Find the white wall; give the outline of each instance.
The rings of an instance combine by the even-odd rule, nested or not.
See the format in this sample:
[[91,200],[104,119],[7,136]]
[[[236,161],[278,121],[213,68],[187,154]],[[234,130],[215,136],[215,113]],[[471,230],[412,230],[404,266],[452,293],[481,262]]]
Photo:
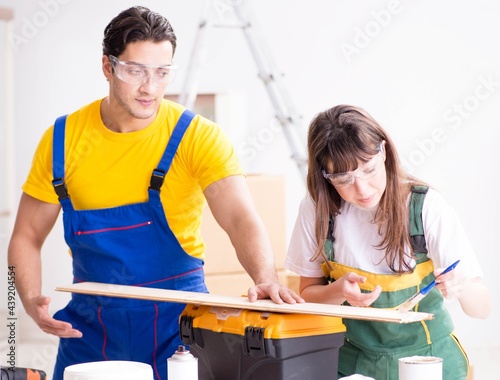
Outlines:
[[[495,290],[500,286],[495,272],[499,265],[499,250],[494,239],[500,227],[498,188],[500,184],[500,163],[497,146],[500,135],[500,117],[497,113],[500,96],[500,52],[498,47],[500,4],[493,1],[414,1],[308,0],[252,0],[252,7],[258,20],[259,30],[284,78],[290,96],[303,120],[304,134],[308,123],[316,112],[340,103],[351,103],[365,108],[392,134],[408,167],[413,173],[436,186],[457,210],[484,269],[484,280],[493,293],[494,313],[486,322],[462,317],[455,304],[450,305],[457,322],[460,335],[473,360],[479,361],[483,349],[498,348],[493,359],[498,361],[500,307]],[[20,188],[29,169],[32,154],[42,133],[57,117],[106,94],[106,82],[100,71],[102,31],[112,17],[137,1],[57,0],[0,0],[0,6],[12,6],[16,12],[14,28],[16,151],[16,189]],[[201,73],[200,90],[234,91],[244,96],[248,108],[240,124],[223,125],[240,151],[243,164],[248,171],[284,175],[287,180],[288,231],[292,228],[298,204],[305,190],[282,133],[273,130],[273,112],[242,35],[238,30],[213,30],[210,36],[206,62]],[[171,93],[180,90],[201,12],[203,0],[148,0],[140,3],[167,15],[178,34],[177,64],[181,67],[178,80],[172,84]],[[65,303],[68,296],[53,292],[56,286],[71,282],[70,264],[59,223],[45,247],[44,291],[53,297],[53,311]],[[227,0],[215,0],[212,12],[224,19],[231,17]],[[259,141],[255,158],[246,149],[250,141]]]

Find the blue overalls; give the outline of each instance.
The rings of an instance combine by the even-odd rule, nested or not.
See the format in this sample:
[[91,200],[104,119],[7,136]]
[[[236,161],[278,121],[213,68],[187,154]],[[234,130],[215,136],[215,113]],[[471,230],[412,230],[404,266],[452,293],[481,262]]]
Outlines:
[[[160,189],[182,138],[194,115],[186,110],[181,116],[171,136],[159,165],[153,172],[146,202],[103,209],[75,210],[73,206],[64,182],[64,141],[66,116],[60,117],[54,124],[53,161],[54,186],[62,206],[65,239],[73,254],[73,273],[75,282],[87,281],[105,283],[203,292],[207,292],[204,280],[203,261],[193,257],[185,252],[169,227],[160,198]],[[77,363],[107,360],[129,360],[149,363],[152,367],[156,380],[167,379],[166,361],[181,343],[178,328],[178,318],[186,305],[141,300],[73,294],[69,304],[55,314],[54,319],[66,321],[83,333],[83,338],[61,338],[54,373],[54,380],[62,380],[65,367]]]

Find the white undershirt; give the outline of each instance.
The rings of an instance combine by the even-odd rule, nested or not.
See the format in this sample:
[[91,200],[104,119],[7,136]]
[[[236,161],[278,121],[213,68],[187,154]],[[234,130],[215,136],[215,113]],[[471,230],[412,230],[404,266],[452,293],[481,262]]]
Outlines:
[[[441,195],[435,190],[429,189],[424,202],[422,213],[422,218],[427,249],[429,258],[434,262],[435,268],[443,268],[460,259],[460,265],[469,278],[482,277],[482,272],[474,252],[459,220],[455,212]],[[373,218],[374,210],[367,210],[356,207],[349,203],[343,202],[341,206],[341,214],[335,217],[334,230],[335,241],[334,245],[335,259],[339,263],[367,271],[380,274],[393,274],[384,258],[385,252],[375,248],[381,241],[376,224],[371,223]],[[304,277],[323,277],[321,257],[312,263],[310,260],[317,248],[314,230],[315,211],[312,199],[308,195],[302,200],[290,243],[284,267]]]

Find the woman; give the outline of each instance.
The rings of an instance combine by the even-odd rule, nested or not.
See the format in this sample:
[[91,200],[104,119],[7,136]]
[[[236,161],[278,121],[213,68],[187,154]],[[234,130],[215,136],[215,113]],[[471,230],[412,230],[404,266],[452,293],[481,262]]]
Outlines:
[[453,324],[450,316],[443,306],[443,298],[458,298],[464,313],[473,318],[486,318],[490,311],[489,291],[481,282],[482,273],[475,255],[454,212],[439,193],[421,181],[404,172],[391,138],[365,110],[347,105],[339,105],[318,114],[311,122],[308,135],[309,166],[307,180],[308,194],[301,204],[286,260],[286,267],[300,275],[300,294],[306,301],[311,302],[387,308],[396,308],[421,288],[433,280],[449,265],[460,259],[457,268],[437,278],[437,286],[413,309],[434,314],[434,320],[402,325],[390,323],[350,320],[343,320],[347,328],[345,341],[339,352],[339,377],[357,373],[383,380],[398,380],[398,358],[416,355],[443,357],[443,380],[466,379],[468,371],[468,359],[453,333]]

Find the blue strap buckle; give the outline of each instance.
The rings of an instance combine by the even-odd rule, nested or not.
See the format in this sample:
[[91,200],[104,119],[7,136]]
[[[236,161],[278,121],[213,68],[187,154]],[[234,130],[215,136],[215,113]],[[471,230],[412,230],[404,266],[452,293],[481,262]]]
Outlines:
[[53,186],[55,191],[59,198],[59,200],[61,200],[69,198],[69,196],[64,180],[61,178],[57,178],[52,181]]
[[166,172],[160,169],[156,168],[157,169],[154,169],[150,180],[150,184],[149,189],[154,189],[152,190],[160,191],[160,189],[163,184],[166,173]]

